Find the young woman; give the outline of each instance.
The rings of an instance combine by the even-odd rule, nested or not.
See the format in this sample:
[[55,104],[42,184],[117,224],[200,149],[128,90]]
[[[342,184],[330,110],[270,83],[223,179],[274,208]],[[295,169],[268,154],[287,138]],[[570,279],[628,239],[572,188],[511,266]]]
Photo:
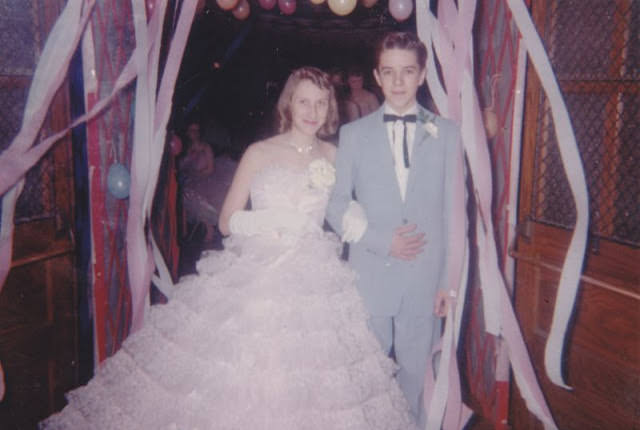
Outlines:
[[48,428],[147,428],[176,429],[301,430],[306,429],[405,430],[413,428],[406,403],[393,378],[394,367],[366,326],[366,315],[354,286],[354,274],[338,259],[339,244],[335,236],[322,230],[325,209],[334,180],[334,148],[318,136],[332,133],[336,123],[336,102],[326,73],[308,66],[292,72],[278,102],[281,134],[250,146],[241,161],[220,215],[220,230],[227,235],[224,251],[207,253],[198,263],[198,273],[181,281],[170,303],[153,307],[143,328],[128,338],[120,352],[107,361],[88,385],[69,393],[70,405],[44,423]]

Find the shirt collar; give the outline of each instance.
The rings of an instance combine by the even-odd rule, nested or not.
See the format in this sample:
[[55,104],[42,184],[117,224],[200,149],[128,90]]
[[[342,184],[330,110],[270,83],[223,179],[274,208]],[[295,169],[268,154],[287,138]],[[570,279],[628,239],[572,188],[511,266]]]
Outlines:
[[391,114],[400,116],[413,114],[417,114],[418,112],[418,107],[417,102],[403,114],[402,115],[395,111],[389,104],[385,103],[384,112],[386,114]]

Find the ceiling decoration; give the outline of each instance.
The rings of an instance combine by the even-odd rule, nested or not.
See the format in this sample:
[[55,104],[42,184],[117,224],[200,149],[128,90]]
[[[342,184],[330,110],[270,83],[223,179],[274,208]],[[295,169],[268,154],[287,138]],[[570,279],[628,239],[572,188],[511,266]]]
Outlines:
[[[312,0],[297,0],[294,11],[289,14],[279,8],[280,4],[292,0],[280,0],[278,6],[274,1],[272,9],[266,9],[260,5],[271,0],[248,0],[250,11],[247,19],[253,19],[258,27],[266,29],[272,32],[288,32],[297,31],[309,35],[316,33],[326,36],[333,33],[341,34],[347,32],[351,34],[361,32],[369,34],[372,30],[376,32],[401,31],[415,28],[415,14],[411,13],[405,20],[399,21],[392,16],[390,10],[398,10],[397,2],[409,2],[413,11],[413,3],[409,0],[380,0],[368,7],[364,6],[372,0],[359,0],[363,3],[356,5],[352,12],[344,16],[337,15],[324,1],[320,4],[314,4]],[[200,14],[206,19],[214,21],[227,20],[236,20],[233,10],[223,10],[215,0],[207,0]],[[226,9],[231,0],[221,0]],[[407,6],[401,6],[402,11],[407,12]],[[241,0],[237,0],[239,6],[244,7]]]

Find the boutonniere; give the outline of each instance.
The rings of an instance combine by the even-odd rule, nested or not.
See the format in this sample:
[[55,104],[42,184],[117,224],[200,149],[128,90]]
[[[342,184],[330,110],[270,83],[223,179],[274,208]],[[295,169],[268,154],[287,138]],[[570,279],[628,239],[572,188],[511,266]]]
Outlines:
[[420,109],[419,114],[419,118],[420,122],[426,131],[431,137],[436,138],[438,137],[438,128],[431,116],[428,116],[426,112]]

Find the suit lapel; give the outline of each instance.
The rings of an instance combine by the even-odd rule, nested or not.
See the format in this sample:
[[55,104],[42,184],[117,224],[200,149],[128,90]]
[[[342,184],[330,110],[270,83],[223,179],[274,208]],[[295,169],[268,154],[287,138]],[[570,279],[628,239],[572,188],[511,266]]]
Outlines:
[[407,192],[405,198],[405,205],[409,201],[414,182],[423,175],[424,164],[428,156],[429,152],[436,149],[432,146],[440,144],[439,137],[432,136],[426,129],[425,124],[429,122],[435,122],[436,116],[419,105],[418,108],[418,118],[416,124],[416,128],[411,158],[412,162],[407,185]]
[[391,204],[403,205],[395,170],[393,155],[386,126],[383,120],[384,108],[383,104],[375,113],[371,115],[372,122],[369,128],[369,139],[374,144],[377,157],[381,162],[382,171],[380,173],[382,177],[387,178],[388,188],[393,195],[387,196],[392,199]]

